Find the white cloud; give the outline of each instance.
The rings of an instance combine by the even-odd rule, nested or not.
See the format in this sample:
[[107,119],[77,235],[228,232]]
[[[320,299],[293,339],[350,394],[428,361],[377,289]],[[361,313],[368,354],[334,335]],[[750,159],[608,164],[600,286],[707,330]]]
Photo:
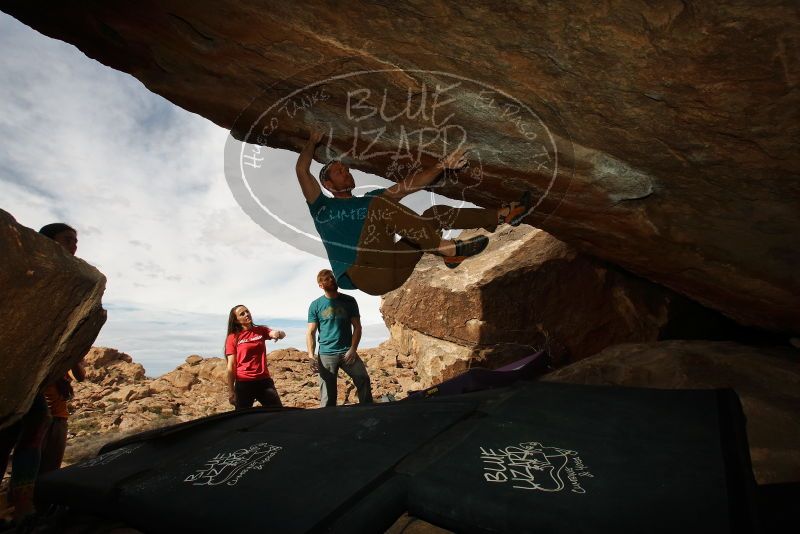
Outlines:
[[[5,14],[0,18],[0,127],[0,188],[1,208],[11,213],[20,223],[35,229],[53,221],[64,221],[79,229],[79,256],[100,269],[109,278],[104,301],[109,304],[108,332],[121,331],[116,321],[141,321],[141,328],[163,328],[144,321],[141,315],[115,318],[115,305],[124,303],[160,314],[166,310],[227,316],[229,307],[245,302],[257,316],[305,320],[308,303],[321,293],[315,282],[316,271],[328,265],[324,259],[300,252],[264,232],[243,213],[230,194],[223,173],[223,152],[228,132],[150,92],[138,81],[89,59],[71,45],[46,38]],[[294,153],[270,150],[271,171],[294,188]],[[365,324],[380,323],[379,299],[356,292]],[[139,332],[143,339],[152,339],[152,331],[135,330],[126,329],[127,340]],[[187,345],[186,354],[198,351]],[[166,326],[162,336],[171,335]]]

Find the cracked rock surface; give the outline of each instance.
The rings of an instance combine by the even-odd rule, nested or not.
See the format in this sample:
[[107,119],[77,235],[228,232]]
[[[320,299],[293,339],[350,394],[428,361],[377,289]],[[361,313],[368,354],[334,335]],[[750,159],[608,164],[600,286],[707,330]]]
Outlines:
[[[45,34],[74,44],[90,57],[137,77],[152,91],[231,130],[238,139],[298,151],[311,124],[329,133],[328,146],[315,154],[320,161],[340,155],[352,166],[397,180],[409,172],[411,160],[425,163],[463,141],[472,147],[472,173],[439,184],[439,193],[493,207],[529,188],[540,202],[527,221],[582,251],[668,287],[743,323],[782,332],[800,332],[798,229],[800,225],[800,90],[800,29],[794,0],[751,3],[726,0],[710,3],[671,0],[649,4],[628,0],[603,3],[449,2],[292,3],[227,0],[206,4],[186,1],[61,3],[50,0],[4,1],[2,9]],[[270,189],[281,191],[286,212],[306,213],[293,176],[263,176]]]
[[465,260],[458,269],[449,270],[438,257],[426,255],[406,284],[383,297],[381,310],[395,346],[415,360],[420,376],[434,383],[447,379],[473,366],[497,367],[543,349],[549,351],[553,366],[560,366],[589,356],[617,343],[653,341],[670,338],[728,338],[742,329],[732,321],[676,293],[581,252],[543,231],[525,225],[515,228],[504,226],[491,235],[487,249],[479,255]]

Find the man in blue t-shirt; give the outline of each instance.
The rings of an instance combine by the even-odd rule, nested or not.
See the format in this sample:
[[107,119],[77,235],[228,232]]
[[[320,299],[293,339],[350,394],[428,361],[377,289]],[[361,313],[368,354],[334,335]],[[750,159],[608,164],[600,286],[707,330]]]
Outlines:
[[[401,199],[432,184],[444,170],[459,170],[466,165],[466,151],[455,151],[437,165],[426,168],[388,188],[372,191],[361,197],[351,195],[356,183],[344,162],[333,160],[322,167],[319,184],[309,170],[316,147],[323,136],[317,132],[312,132],[297,161],[296,172],[305,199],[327,252],[336,281],[341,289],[358,289],[373,295],[382,295],[401,286],[410,275],[424,252],[443,256],[445,264],[451,268],[458,266],[465,258],[481,253],[488,243],[488,237],[481,235],[465,240],[447,240],[442,238],[442,230],[483,228],[492,233],[500,223],[519,225],[532,207],[530,194],[526,193],[519,202],[504,204],[500,209],[460,208],[433,206],[421,215],[399,203]],[[332,196],[323,195],[320,183]]]
[[[320,396],[320,407],[335,406],[337,401],[337,375],[340,367],[351,377],[357,390],[359,403],[372,403],[372,398],[370,381],[365,365],[358,355],[357,350],[362,330],[357,302],[353,297],[338,292],[338,288],[333,271],[321,270],[317,277],[318,286],[324,291],[324,295],[313,301],[309,307],[307,337],[308,356],[313,370],[319,372]],[[319,357],[316,354],[317,333],[319,342]]]

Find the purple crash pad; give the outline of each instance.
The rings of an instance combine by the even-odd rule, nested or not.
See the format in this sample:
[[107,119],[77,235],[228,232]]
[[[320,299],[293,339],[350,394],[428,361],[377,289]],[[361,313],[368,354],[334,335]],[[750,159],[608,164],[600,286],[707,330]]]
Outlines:
[[545,351],[541,351],[494,370],[478,367],[470,369],[455,377],[421,391],[410,391],[406,399],[416,399],[447,395],[453,395],[478,391],[500,387],[508,386],[519,380],[532,379],[539,376],[545,372],[548,366],[548,358]]

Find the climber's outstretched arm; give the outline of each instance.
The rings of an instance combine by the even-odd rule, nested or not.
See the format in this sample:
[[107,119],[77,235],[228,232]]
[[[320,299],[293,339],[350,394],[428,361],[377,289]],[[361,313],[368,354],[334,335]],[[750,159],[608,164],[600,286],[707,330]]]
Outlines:
[[384,195],[397,200],[401,199],[410,194],[425,188],[431,184],[436,180],[443,170],[458,170],[465,166],[467,162],[467,149],[459,149],[449,155],[437,164],[423,169],[412,176],[406,178],[388,189]]
[[314,152],[322,137],[322,133],[315,131],[309,133],[309,137],[298,158],[296,165],[296,173],[302,191],[305,198],[308,203],[312,203],[318,198],[321,193],[321,189],[319,184],[315,177],[310,173],[310,167]]

